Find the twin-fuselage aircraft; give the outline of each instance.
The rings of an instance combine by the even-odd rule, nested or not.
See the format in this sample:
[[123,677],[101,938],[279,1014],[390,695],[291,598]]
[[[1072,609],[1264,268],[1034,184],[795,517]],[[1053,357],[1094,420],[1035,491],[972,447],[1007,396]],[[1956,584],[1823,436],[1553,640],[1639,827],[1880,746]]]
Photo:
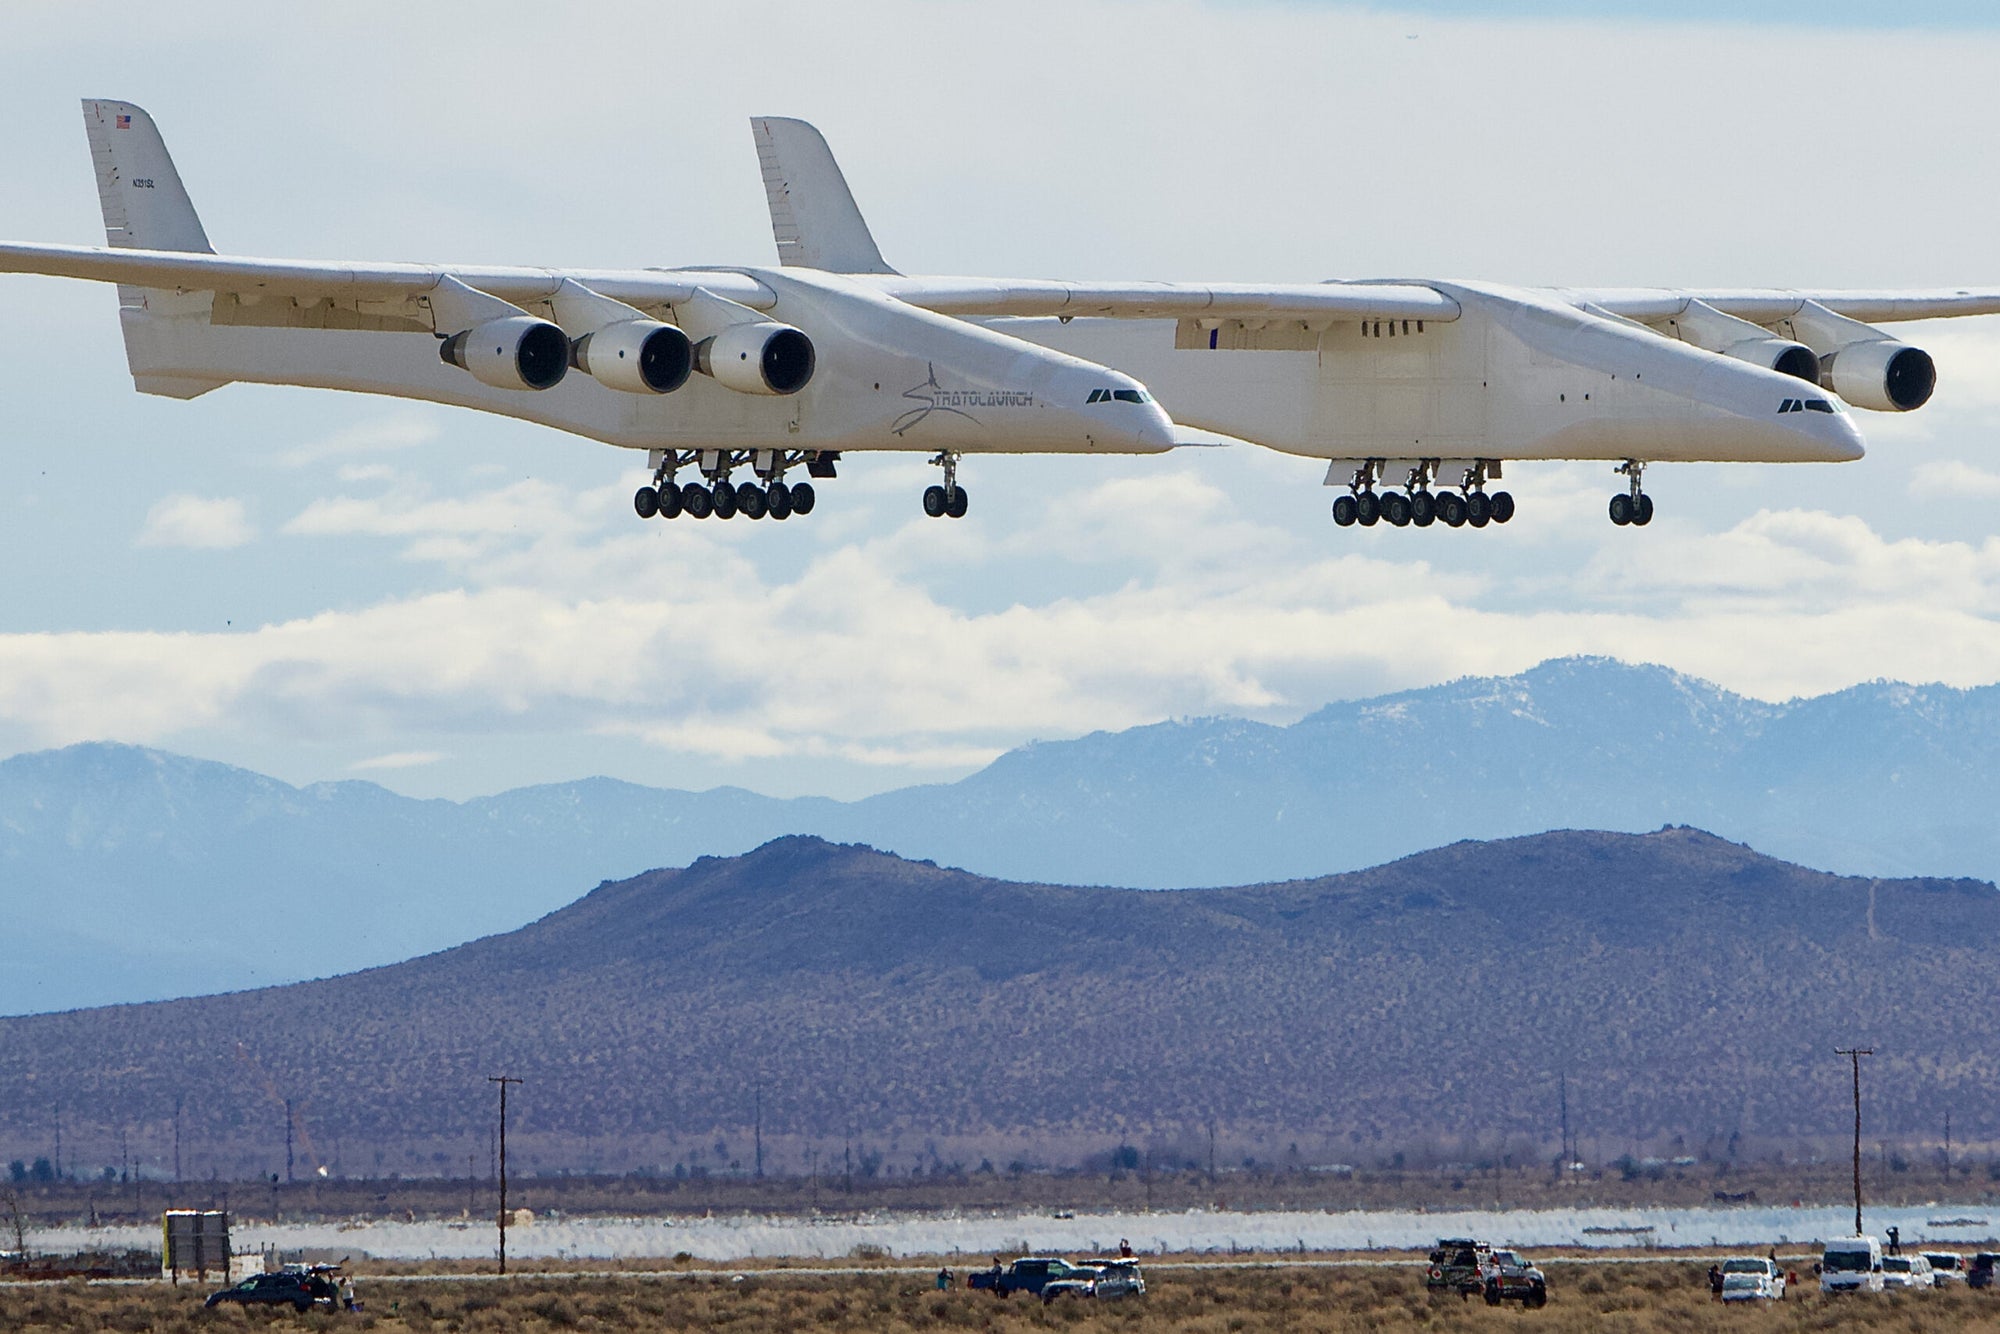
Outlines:
[[922,496],[932,518],[966,514],[961,458],[1004,453],[1156,454],[1200,432],[1324,461],[1337,524],[1480,527],[1512,518],[1513,496],[1491,485],[1517,460],[1604,460],[1626,479],[1608,505],[1613,523],[1644,526],[1654,513],[1642,476],[1651,462],[1831,462],[1860,458],[1864,444],[1849,407],[1900,413],[1923,406],[1935,386],[1933,359],[1876,326],[1897,321],[2000,313],[2000,290],[1843,292],[1535,289],[1462,281],[1335,281],[1307,284],[1096,283],[900,275],[885,263],[822,136],[802,120],[753,120],[780,266],[586,270],[246,258],[215,253],[153,119],[132,103],[89,99],[83,105],[109,245],[0,244],[0,270],[116,282],[129,367],[139,391],[188,399],[235,381],[321,387],[435,401],[521,418],[647,454],[651,477],[634,495],[639,516],[784,518],[813,509],[814,488],[847,452],[887,450],[927,453],[943,474]]

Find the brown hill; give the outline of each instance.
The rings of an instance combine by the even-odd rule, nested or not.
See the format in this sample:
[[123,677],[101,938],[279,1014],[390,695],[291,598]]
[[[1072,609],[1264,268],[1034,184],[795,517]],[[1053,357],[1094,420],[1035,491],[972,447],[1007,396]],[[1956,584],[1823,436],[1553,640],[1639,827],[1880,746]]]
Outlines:
[[[1692,829],[1637,835],[1573,832],[1451,846],[1360,873],[1255,888],[1159,892],[1011,884],[806,837],[607,885],[526,928],[406,963],[320,982],[197,999],[0,1020],[0,1158],[46,1155],[59,1108],[71,1162],[115,1162],[121,1128],[138,1156],[165,1161],[180,1099],[188,1174],[283,1169],[284,1097],[299,1110],[300,1160],[336,1160],[344,1170],[487,1170],[493,1072],[523,1076],[515,1130],[530,1166],[605,1169],[745,1162],[758,1100],[772,1170],[795,1170],[808,1149],[856,1138],[895,1165],[1016,1153],[1058,1161],[1123,1141],[1194,1144],[1214,1122],[1230,1150],[1362,1162],[1429,1137],[1555,1143],[1558,1072],[1567,1073],[1574,1123],[1601,1147],[1680,1136],[1691,1149],[1733,1136],[1837,1136],[1848,1123],[1847,1073],[1833,1046],[1871,1043],[1870,1135],[1932,1136],[1949,1108],[1959,1138],[2000,1138],[2000,1070],[1981,1031],[2000,982],[2000,892],[1980,881],[1845,879],[1778,862]],[[312,951],[326,923],[242,922],[242,949]]]

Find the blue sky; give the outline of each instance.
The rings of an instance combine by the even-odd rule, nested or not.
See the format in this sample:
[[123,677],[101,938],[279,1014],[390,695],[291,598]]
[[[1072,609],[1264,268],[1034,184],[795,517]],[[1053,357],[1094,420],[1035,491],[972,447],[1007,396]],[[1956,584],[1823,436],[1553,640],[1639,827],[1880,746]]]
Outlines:
[[[642,461],[589,440],[449,409],[311,391],[232,386],[186,404],[132,393],[109,288],[0,274],[0,754],[96,738],[140,742],[244,764],[294,781],[365,776],[420,795],[462,795],[601,772],[652,784],[850,795],[964,774],[1014,744],[1201,713],[1290,720],[1332,699],[1523,667],[1573,651],[1660,662],[1768,698],[1885,676],[1973,685],[2000,678],[2000,319],[1916,331],[1942,369],[1936,402],[1910,418],[1865,417],[1871,455],[1852,466],[1653,469],[1660,518],[1641,536],[1605,522],[1606,465],[1511,467],[1520,518],[1486,534],[1335,530],[1313,461],[1236,448],[1137,460],[980,459],[963,473],[975,514],[941,526],[917,510],[931,470],[914,457],[852,458],[808,524],[640,524],[629,512]],[[1426,18],[1314,5],[783,3],[765,13],[595,5],[551,62],[531,4],[500,0],[471,28],[451,8],[372,3],[272,12],[252,3],[122,11],[116,30],[67,5],[14,11],[0,72],[10,155],[0,237],[95,244],[103,232],[76,99],[128,96],[157,116],[216,246],[259,254],[560,265],[769,264],[774,257],[747,117],[799,114],[824,128],[890,262],[910,272],[1246,280],[1413,274],[1543,283],[1822,286],[2000,284],[2000,179],[1984,167],[2000,108],[2000,37],[1984,33]]]
[[1382,0],[1348,7],[1379,12],[1451,18],[1521,17],[1599,22],[1767,24],[1780,26],[1939,29],[2000,27],[2000,8],[1983,0],[1923,0],[1914,3],[1891,0],[1823,0],[1810,4],[1749,3],[1733,0]]

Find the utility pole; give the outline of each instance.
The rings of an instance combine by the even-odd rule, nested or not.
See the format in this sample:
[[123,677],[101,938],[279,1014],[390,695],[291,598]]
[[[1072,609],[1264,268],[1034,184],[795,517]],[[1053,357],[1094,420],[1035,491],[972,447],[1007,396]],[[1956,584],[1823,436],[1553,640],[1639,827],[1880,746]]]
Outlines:
[[1836,1053],[1850,1058],[1853,1070],[1853,1099],[1854,1121],[1853,1158],[1853,1181],[1855,1208],[1855,1236],[1862,1236],[1861,1137],[1861,1115],[1859,1069],[1860,1057],[1874,1054],[1872,1049],[1836,1049]]
[[1561,1148],[1560,1152],[1562,1172],[1567,1173],[1573,1157],[1570,1148],[1570,1137],[1566,1087],[1566,1070],[1559,1074]]
[[763,1162],[763,1150],[761,1130],[761,1086],[756,1090],[754,1123],[755,1161],[754,1175],[760,1181],[764,1177]]
[[53,1165],[55,1180],[63,1180],[62,1159],[62,1116],[59,1104],[54,1109],[54,1161]]
[[1216,1128],[1215,1123],[1212,1118],[1207,1124],[1208,1140],[1208,1178],[1210,1185],[1214,1184],[1216,1177]]
[[177,1185],[182,1181],[181,1146],[183,1098],[178,1094],[175,1101],[174,1122],[174,1179]]
[[499,1086],[498,1159],[499,1185],[499,1273],[504,1276],[506,1269],[506,1235],[508,1223],[507,1196],[506,1139],[508,1084],[522,1084],[520,1079],[503,1075],[487,1077],[489,1081]]
[[1951,1168],[1951,1116],[1950,1109],[1946,1108],[1944,1115],[1944,1178],[1949,1183]]
[[285,1180],[288,1185],[294,1183],[294,1153],[293,1149],[294,1129],[293,1101],[287,1097],[284,1101],[285,1115],[286,1168]]

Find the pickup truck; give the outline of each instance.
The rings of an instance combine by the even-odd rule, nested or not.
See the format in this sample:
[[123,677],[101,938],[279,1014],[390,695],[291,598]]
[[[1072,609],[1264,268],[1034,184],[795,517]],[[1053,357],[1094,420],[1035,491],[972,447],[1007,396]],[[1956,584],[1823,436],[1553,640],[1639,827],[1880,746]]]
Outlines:
[[990,1290],[997,1298],[1006,1299],[1018,1291],[1040,1296],[1046,1285],[1075,1276],[1095,1278],[1094,1274],[1086,1276],[1077,1273],[1077,1267],[1060,1258],[1048,1257],[1024,1257],[1014,1261],[1003,1269],[997,1264],[990,1269],[969,1273],[967,1282],[968,1288]]
[[1483,1297],[1487,1304],[1496,1306],[1505,1300],[1520,1300],[1525,1307],[1538,1308],[1547,1304],[1546,1280],[1543,1271],[1514,1251],[1497,1249],[1488,1253],[1480,1267]]

